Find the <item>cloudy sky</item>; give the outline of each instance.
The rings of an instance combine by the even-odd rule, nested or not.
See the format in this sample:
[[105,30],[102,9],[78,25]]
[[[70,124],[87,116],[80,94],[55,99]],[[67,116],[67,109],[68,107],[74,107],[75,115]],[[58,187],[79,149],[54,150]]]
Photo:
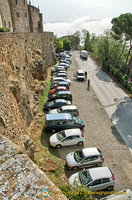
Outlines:
[[112,18],[117,17],[121,14],[124,13],[132,12],[132,0],[31,0],[32,4],[38,7],[39,5],[40,10],[43,14],[44,20],[44,27],[45,31],[51,31],[55,33],[59,37],[63,35],[71,34],[75,32],[77,30],[86,29],[91,33],[101,34],[106,30],[111,28],[111,22]]

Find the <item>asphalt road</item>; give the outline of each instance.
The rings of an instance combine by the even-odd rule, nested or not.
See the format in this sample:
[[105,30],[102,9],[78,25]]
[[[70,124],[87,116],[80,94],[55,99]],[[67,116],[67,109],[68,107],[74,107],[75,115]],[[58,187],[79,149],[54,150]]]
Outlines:
[[82,69],[88,73],[88,79],[90,79],[91,86],[99,100],[102,104],[103,105],[106,112],[110,118],[113,124],[116,128],[119,134],[120,134],[127,146],[130,150],[132,153],[132,100],[105,72],[103,72],[89,57],[88,60],[84,60],[80,59],[79,52],[75,51],[76,52],[72,52],[72,54],[77,63],[81,69]]

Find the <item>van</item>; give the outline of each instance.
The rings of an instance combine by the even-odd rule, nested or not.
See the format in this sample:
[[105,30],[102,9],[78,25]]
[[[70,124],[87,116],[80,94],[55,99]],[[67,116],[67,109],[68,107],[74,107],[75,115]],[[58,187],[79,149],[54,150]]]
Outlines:
[[76,78],[77,80],[84,81],[85,79],[85,75],[83,71],[84,70],[79,69],[76,74]]
[[81,50],[80,53],[80,57],[84,59],[87,59],[88,57],[88,52],[85,50]]
[[46,114],[46,118],[45,129],[47,131],[51,131],[53,133],[63,130],[67,129],[78,128],[82,129],[84,128],[84,124],[82,120],[80,118],[70,114],[71,113],[55,113],[53,114]]

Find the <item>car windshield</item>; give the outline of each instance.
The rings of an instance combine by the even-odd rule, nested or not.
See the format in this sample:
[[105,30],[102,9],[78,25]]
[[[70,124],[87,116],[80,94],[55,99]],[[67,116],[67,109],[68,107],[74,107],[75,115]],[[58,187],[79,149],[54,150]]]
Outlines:
[[82,73],[78,73],[78,76],[84,76],[84,74]]
[[66,137],[65,132],[63,131],[59,132],[57,134],[57,139],[60,141]]
[[89,170],[85,170],[87,171],[83,171],[79,173],[79,177],[81,184],[86,185],[90,182],[92,181],[92,179],[90,175]]
[[77,150],[79,151],[74,152],[74,159],[78,162],[79,162],[84,158],[84,154],[83,154],[82,150]]
[[79,121],[77,117],[73,116],[73,120],[75,123],[79,123]]

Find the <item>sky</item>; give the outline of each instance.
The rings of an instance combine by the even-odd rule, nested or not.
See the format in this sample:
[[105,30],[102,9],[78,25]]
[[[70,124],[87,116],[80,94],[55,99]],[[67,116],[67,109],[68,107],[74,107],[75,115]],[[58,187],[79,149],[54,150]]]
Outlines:
[[87,29],[90,33],[90,34],[94,33],[97,35],[103,34],[105,30],[110,30],[112,25],[111,22],[112,18],[117,17],[121,14],[124,13],[128,13],[128,12],[132,13],[132,0],[30,0],[32,4],[40,8],[40,12],[43,13],[44,27],[44,31],[48,31],[52,32],[59,37],[66,35],[69,35],[74,33],[78,30]]

